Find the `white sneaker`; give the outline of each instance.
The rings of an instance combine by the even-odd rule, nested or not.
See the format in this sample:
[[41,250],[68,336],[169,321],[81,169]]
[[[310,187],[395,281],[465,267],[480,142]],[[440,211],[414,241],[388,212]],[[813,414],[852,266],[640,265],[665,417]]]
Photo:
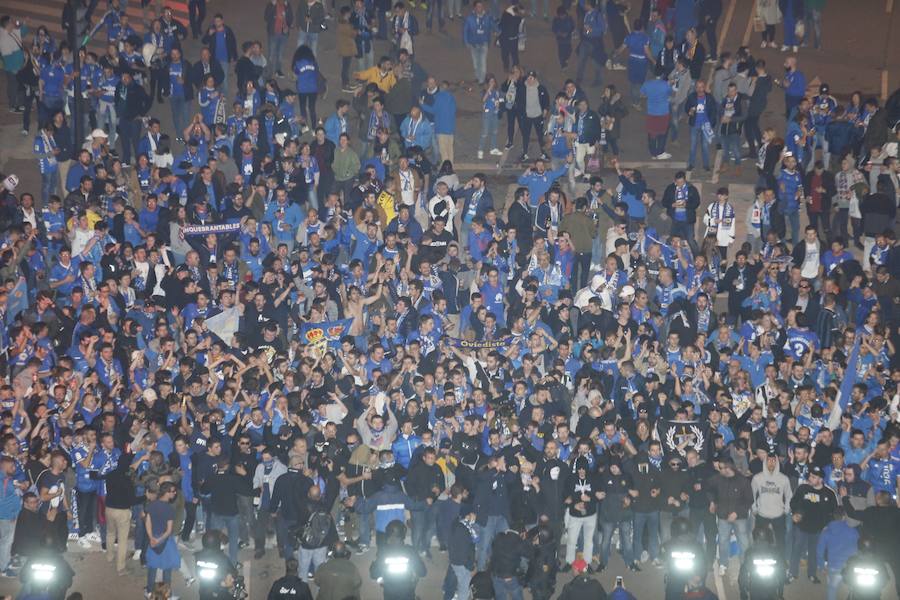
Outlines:
[[85,536],[83,536],[91,542],[99,543],[101,540],[100,536],[98,532],[91,532]]
[[725,565],[719,565],[718,570],[719,568],[719,576],[723,578],[726,574],[727,570],[727,566]]
[[792,45],[792,50],[791,50],[793,53],[797,53],[798,51],[798,46],[794,45],[793,47]]
[[478,150],[480,151],[477,151],[477,157],[480,161],[481,158],[482,160],[484,155],[482,150]]
[[781,51],[784,52],[788,51],[789,47],[786,45],[782,45],[781,47]]
[[490,154],[494,156],[502,156],[504,152],[497,148],[494,148],[490,150]]
[[766,41],[763,41],[760,47],[762,48],[766,48],[768,44],[767,43]]
[[82,537],[80,538],[79,538],[77,543],[79,547],[87,549],[92,548],[92,544],[91,543],[86,537]]
[[132,555],[132,560],[136,560],[135,561],[139,560],[141,555],[141,551],[136,549]]
[[652,157],[651,155],[651,160],[657,161],[655,160],[660,160],[660,155],[653,155]]
[[74,532],[72,532],[68,534],[68,541],[76,541],[79,539],[79,535]]
[[663,153],[657,156],[656,158],[660,160],[667,160],[673,157],[672,156],[671,154],[667,152],[663,152]]

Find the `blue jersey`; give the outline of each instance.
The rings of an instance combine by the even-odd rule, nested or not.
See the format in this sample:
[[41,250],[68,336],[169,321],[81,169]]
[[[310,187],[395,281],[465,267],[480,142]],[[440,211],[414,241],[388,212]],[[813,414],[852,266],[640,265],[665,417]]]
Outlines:
[[44,174],[55,173],[58,169],[58,164],[53,152],[57,147],[54,137],[51,135],[45,135],[43,132],[35,138],[33,153],[37,156],[39,161],[40,173]]
[[897,476],[900,475],[900,461],[891,457],[883,459],[872,458],[869,462],[866,470],[862,475],[863,479],[872,485],[876,492],[883,491],[890,493],[892,497],[896,495],[896,485]]
[[785,355],[799,361],[809,352],[813,352],[819,349],[820,345],[818,337],[814,332],[806,329],[788,328],[787,333],[787,337],[784,346]]

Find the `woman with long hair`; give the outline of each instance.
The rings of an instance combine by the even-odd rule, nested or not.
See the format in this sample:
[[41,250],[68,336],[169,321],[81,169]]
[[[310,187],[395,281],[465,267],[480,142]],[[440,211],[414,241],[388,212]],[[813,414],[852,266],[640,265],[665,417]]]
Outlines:
[[295,51],[292,62],[292,69],[297,78],[296,88],[298,93],[300,114],[304,119],[308,127],[315,127],[317,123],[315,104],[319,90],[319,68],[315,57],[310,47],[306,45],[301,45]]
[[501,105],[501,98],[497,78],[489,73],[485,78],[482,99],[482,123],[480,140],[477,155],[478,159],[482,159],[486,143],[491,155],[503,155],[497,147],[497,135]]
[[500,88],[501,98],[501,111],[507,115],[507,140],[506,149],[509,150],[513,145],[516,123],[519,119],[520,114],[524,114],[525,98],[524,80],[522,70],[519,66],[513,66],[509,73],[508,78]]

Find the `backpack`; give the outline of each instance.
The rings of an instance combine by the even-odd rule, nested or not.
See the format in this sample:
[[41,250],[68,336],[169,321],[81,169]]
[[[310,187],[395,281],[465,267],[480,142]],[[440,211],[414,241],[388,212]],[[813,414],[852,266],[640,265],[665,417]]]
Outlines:
[[302,533],[301,541],[304,546],[311,548],[319,548],[325,546],[325,542],[331,529],[332,522],[331,517],[328,513],[322,512],[314,512],[310,517]]

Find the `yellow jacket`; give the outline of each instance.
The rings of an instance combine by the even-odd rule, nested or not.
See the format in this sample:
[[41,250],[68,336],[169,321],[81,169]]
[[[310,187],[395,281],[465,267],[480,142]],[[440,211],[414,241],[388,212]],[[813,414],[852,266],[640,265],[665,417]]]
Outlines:
[[380,90],[386,93],[396,84],[396,78],[393,71],[389,71],[385,74],[381,73],[377,65],[367,69],[356,73],[355,78],[368,84],[373,83],[377,85]]

